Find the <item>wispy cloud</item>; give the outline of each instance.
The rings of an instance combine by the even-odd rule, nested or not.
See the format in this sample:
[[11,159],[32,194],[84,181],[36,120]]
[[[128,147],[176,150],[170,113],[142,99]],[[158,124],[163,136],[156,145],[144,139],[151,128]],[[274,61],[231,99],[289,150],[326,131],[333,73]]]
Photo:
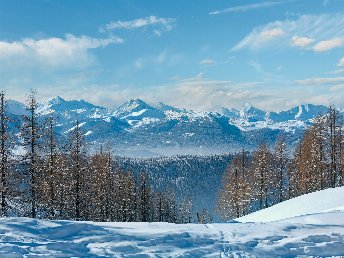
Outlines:
[[343,47],[344,45],[344,39],[340,38],[333,38],[331,39],[318,42],[313,48],[315,50],[313,51],[320,52],[328,51],[334,48]]
[[344,83],[344,77],[331,77],[327,78],[311,78],[300,80],[295,81],[299,84],[304,85],[327,85],[336,84],[340,84]]
[[337,65],[337,66],[344,67],[344,57],[340,59]]
[[[126,21],[112,21],[107,24],[104,26],[100,27],[100,32],[104,32],[108,31],[119,30],[123,29],[126,30],[132,30],[141,28],[149,26],[153,26],[156,28],[160,28],[165,31],[170,31],[173,27],[175,22],[175,18],[161,18],[154,16],[147,16],[149,17],[142,18]],[[157,29],[154,29],[154,33],[158,36],[162,35],[161,34],[161,31]]]
[[[327,74],[344,74],[344,69],[338,69],[336,70],[327,72]],[[341,66],[339,64],[341,63],[339,61],[338,66]],[[343,61],[343,65],[344,67],[344,63]]]
[[60,38],[52,37],[54,38],[37,39],[27,38],[20,41],[15,41],[11,42],[5,41],[0,41],[0,67],[5,67],[12,66],[16,67],[25,66],[39,66],[43,68],[53,68],[77,66],[86,66],[92,62],[95,58],[90,54],[89,50],[99,48],[105,47],[111,44],[119,44],[123,43],[123,39],[114,36],[106,38],[93,38],[85,36],[78,37],[68,33],[64,38]]
[[[315,78],[315,82],[319,84],[331,82],[325,88],[311,87],[301,87],[293,82],[285,87],[271,87],[264,81],[254,81],[234,82],[226,80],[217,80],[205,77],[206,76],[202,73],[190,78],[177,78],[168,84],[143,88],[113,83],[114,84],[93,84],[86,80],[80,80],[69,79],[41,84],[34,84],[39,93],[39,97],[46,100],[59,95],[68,99],[84,99],[98,105],[104,106],[113,107],[131,98],[141,98],[149,102],[154,103],[161,101],[173,106],[181,107],[201,111],[216,111],[223,107],[234,107],[238,108],[242,107],[245,103],[249,103],[258,108],[268,111],[276,111],[285,110],[298,105],[308,103],[328,105],[333,104],[341,107],[344,94],[343,88],[344,84],[344,77],[340,77],[331,81],[326,78]],[[32,81],[15,79],[10,81],[4,85],[5,90],[9,92],[8,97],[22,100],[25,99],[25,92],[19,85],[27,85],[26,90],[29,90],[32,85]],[[312,85],[310,80],[303,82],[308,85]]]
[[291,42],[292,45],[295,46],[303,48],[308,46],[315,41],[314,39],[306,37],[293,36]]
[[213,15],[215,15],[227,13],[240,12],[247,12],[247,11],[259,9],[272,7],[278,5],[285,3],[287,1],[276,1],[274,2],[267,2],[251,4],[238,6],[230,7],[225,9],[213,11],[208,14]]
[[211,59],[204,59],[200,61],[199,64],[206,65],[211,65],[215,64],[215,61]]
[[335,47],[343,46],[341,41],[339,39],[344,39],[344,16],[341,14],[324,14],[320,15],[303,15],[299,16],[295,19],[288,19],[281,21],[277,21],[256,27],[231,49],[235,51],[246,48],[251,49],[270,48],[280,48],[292,46],[296,46],[316,51],[324,51],[329,50]]

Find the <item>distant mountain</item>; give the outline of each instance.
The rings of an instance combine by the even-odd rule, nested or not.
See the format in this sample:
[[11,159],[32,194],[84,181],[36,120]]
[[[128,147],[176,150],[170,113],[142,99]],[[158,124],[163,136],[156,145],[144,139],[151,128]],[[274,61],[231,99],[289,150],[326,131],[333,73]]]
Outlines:
[[[244,147],[250,149],[262,142],[273,144],[279,135],[285,135],[291,146],[300,138],[304,129],[308,127],[316,116],[323,115],[328,111],[327,107],[308,104],[299,106],[286,111],[278,112],[266,112],[246,104],[241,110],[223,107],[220,112],[198,112],[173,107],[160,102],[156,105],[150,105],[139,99],[132,99],[112,109],[94,105],[83,100],[66,100],[60,97],[56,97],[49,101],[39,105],[39,110],[42,120],[52,114],[58,119],[57,133],[66,138],[78,119],[91,148],[95,149],[102,145],[110,146],[116,154],[144,156],[178,154],[206,154],[232,151]],[[7,105],[9,114],[14,118],[16,125],[11,129],[17,133],[23,118],[27,111],[22,103],[10,99]]]

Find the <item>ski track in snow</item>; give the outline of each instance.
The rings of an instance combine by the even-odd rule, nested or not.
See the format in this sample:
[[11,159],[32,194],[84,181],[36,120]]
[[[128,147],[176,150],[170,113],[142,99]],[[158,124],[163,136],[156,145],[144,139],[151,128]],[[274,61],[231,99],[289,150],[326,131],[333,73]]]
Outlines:
[[285,256],[289,257],[302,256],[339,256],[344,255],[344,213],[338,211],[312,215],[308,215],[277,222],[263,223],[228,223],[203,225],[199,224],[139,223],[99,222],[48,221],[25,218],[0,218],[0,257],[122,257],[270,257]]

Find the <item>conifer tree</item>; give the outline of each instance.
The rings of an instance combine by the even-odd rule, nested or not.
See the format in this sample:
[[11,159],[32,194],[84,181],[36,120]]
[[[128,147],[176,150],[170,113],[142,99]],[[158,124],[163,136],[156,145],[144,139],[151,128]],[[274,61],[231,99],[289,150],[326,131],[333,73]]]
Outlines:
[[193,205],[192,198],[190,195],[189,197],[184,199],[180,201],[179,205],[180,223],[191,223],[192,221]]
[[287,153],[285,140],[283,138],[279,138],[277,142],[276,143],[274,155],[274,161],[277,179],[278,191],[279,192],[278,197],[278,202],[282,202],[285,199],[286,195],[286,189],[287,184],[289,184],[287,177],[288,161],[288,153]]
[[255,190],[257,194],[257,198],[259,202],[259,209],[265,208],[269,207],[273,200],[272,196],[274,187],[276,183],[276,178],[273,172],[273,157],[266,144],[261,144],[258,148],[253,154],[253,167],[252,167],[255,179],[255,185],[254,183]]
[[138,191],[139,191],[138,195],[139,199],[138,208],[139,220],[143,222],[147,222],[151,221],[151,205],[151,189],[148,182],[147,176],[143,173],[141,173],[140,178],[140,183]]
[[248,175],[246,172],[245,161],[245,157],[239,155],[235,157],[226,171],[223,180],[223,188],[220,190],[217,202],[217,209],[220,213],[223,218],[230,219],[239,217],[247,213],[248,208],[251,200],[251,188],[249,183],[250,181]]
[[328,152],[329,159],[330,161],[329,168],[330,186],[333,187],[339,186],[341,181],[342,181],[340,172],[341,168],[339,167],[341,159],[342,145],[343,138],[341,133],[343,124],[342,119],[340,115],[338,110],[333,107],[329,107],[329,112],[327,116],[327,125],[328,129],[327,132]]
[[23,139],[23,144],[26,151],[24,158],[24,160],[28,168],[30,195],[31,210],[30,215],[34,219],[37,215],[37,202],[39,197],[37,192],[38,182],[41,175],[40,167],[41,169],[39,147],[41,143],[40,140],[42,137],[41,127],[39,122],[39,118],[38,105],[36,98],[36,90],[31,90],[28,95],[27,104],[27,108],[28,114],[24,116],[24,122],[21,129],[21,135]]
[[75,126],[71,132],[69,140],[70,148],[71,168],[71,172],[73,176],[74,186],[75,213],[75,219],[80,221],[81,217],[81,208],[83,199],[82,192],[83,188],[82,187],[83,177],[85,177],[86,169],[86,147],[84,139],[84,135],[79,122],[77,119]]
[[45,132],[44,131],[45,141],[44,147],[45,151],[45,173],[44,177],[45,183],[45,189],[41,189],[46,192],[45,197],[45,201],[49,207],[50,218],[55,218],[56,200],[56,190],[57,190],[56,186],[57,174],[59,173],[58,169],[63,169],[58,167],[58,162],[57,164],[58,156],[58,151],[56,138],[55,133],[55,126],[57,121],[53,114],[50,114],[46,121]]
[[9,119],[6,114],[6,104],[5,95],[4,91],[1,91],[0,94],[0,155],[1,185],[1,215],[3,216],[7,216],[7,179],[9,164],[9,135],[7,130],[8,126]]

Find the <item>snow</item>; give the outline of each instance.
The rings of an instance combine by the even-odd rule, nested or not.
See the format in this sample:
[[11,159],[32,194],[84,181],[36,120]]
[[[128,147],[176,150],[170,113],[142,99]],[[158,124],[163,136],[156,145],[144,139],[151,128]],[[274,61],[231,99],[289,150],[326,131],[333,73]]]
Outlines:
[[[295,198],[228,223],[202,224],[186,224],[119,222],[101,222],[51,221],[26,218],[0,218],[0,257],[34,257],[38,256],[53,257],[214,257],[253,257],[340,256],[344,256],[344,187],[320,191]],[[239,223],[243,222],[254,221],[249,223]]]
[[302,111],[303,109],[301,105],[299,106],[299,110],[297,114],[295,115],[295,119],[297,119],[302,115]]
[[[76,129],[77,127],[78,126],[73,126],[73,127],[66,131],[65,133],[68,133]],[[79,124],[79,128],[85,125],[86,123],[87,122],[83,122]]]
[[87,136],[93,133],[92,131],[88,131],[83,135]]
[[134,117],[142,115],[143,113],[147,111],[147,109],[143,109],[136,112],[133,112],[128,115],[124,116],[124,118],[129,117]]
[[96,222],[56,221],[37,220],[26,218],[0,218],[0,257],[31,257],[35,256],[56,257],[204,257],[255,257],[304,256],[337,256],[344,255],[344,221],[342,212],[332,212],[305,216],[300,218],[264,224],[260,223],[189,224],[150,223]]
[[[344,187],[337,187],[315,192],[297,197],[283,202],[270,207],[250,214],[237,219],[238,222],[267,222],[276,221],[299,216],[310,214],[320,213],[325,212],[340,211],[344,211]],[[343,218],[343,224],[344,222],[344,216]]]

